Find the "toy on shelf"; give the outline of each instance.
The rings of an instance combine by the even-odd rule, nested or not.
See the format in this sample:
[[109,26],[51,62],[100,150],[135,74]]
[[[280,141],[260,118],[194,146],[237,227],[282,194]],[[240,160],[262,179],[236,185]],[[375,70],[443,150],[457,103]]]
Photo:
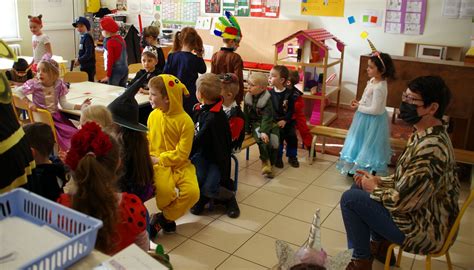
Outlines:
[[[314,100],[313,108],[313,112],[310,119],[310,124],[317,125],[328,125],[337,118],[340,97],[344,52],[345,44],[335,36],[323,29],[312,29],[308,30],[301,30],[275,43],[275,50],[274,63],[280,65],[284,65],[290,68],[296,68],[301,75],[302,81],[298,87],[305,92],[303,98]],[[337,92],[336,107],[336,113],[325,112],[325,105],[329,104],[329,96]],[[334,46],[337,50],[331,51],[331,57],[330,52]],[[336,69],[332,74],[328,72]]]

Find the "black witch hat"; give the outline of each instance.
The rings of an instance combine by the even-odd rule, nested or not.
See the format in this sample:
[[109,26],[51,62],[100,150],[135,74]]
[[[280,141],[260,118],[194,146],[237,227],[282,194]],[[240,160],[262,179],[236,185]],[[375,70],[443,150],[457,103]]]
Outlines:
[[111,103],[108,106],[108,108],[112,114],[113,119],[115,123],[126,128],[127,128],[141,132],[146,132],[148,131],[147,127],[139,123],[139,107],[138,103],[135,98],[135,96],[143,83],[147,78],[151,74],[146,73],[137,80],[130,86],[126,89],[124,93],[118,97]]

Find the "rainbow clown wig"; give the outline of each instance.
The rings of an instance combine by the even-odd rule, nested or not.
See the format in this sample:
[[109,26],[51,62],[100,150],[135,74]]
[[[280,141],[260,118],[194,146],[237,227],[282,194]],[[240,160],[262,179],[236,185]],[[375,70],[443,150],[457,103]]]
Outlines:
[[222,39],[228,39],[235,40],[238,44],[242,38],[242,35],[240,27],[236,19],[232,14],[231,12],[227,11],[225,11],[225,17],[219,17],[219,20],[215,25],[214,35],[224,38]]

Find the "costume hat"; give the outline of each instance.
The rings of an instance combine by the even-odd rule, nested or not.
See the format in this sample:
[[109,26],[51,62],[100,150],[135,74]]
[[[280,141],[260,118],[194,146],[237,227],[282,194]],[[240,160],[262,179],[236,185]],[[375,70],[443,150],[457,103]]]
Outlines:
[[82,17],[78,17],[72,25],[75,29],[76,28],[78,24],[83,24],[85,27],[86,25],[87,31],[90,31],[90,26],[91,28],[90,24],[89,20],[88,20],[84,17],[80,16]]
[[137,102],[135,96],[145,80],[151,74],[147,73],[142,76],[130,86],[128,87],[122,95],[116,98],[113,102],[108,105],[108,108],[112,114],[113,119],[115,123],[126,128],[142,132],[146,132],[148,131],[147,127],[139,123],[139,107]]
[[214,34],[225,39],[230,39],[235,40],[238,42],[240,42],[242,35],[241,29],[236,19],[232,14],[231,12],[227,11],[225,11],[225,17],[219,17],[219,21],[215,23],[215,27]]

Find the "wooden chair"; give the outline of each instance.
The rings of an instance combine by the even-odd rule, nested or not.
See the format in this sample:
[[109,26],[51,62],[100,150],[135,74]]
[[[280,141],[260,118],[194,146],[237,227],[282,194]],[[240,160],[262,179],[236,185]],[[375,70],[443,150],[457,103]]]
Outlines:
[[129,74],[137,73],[139,71],[143,68],[142,64],[140,63],[136,63],[128,65]]
[[[469,196],[463,205],[453,225],[450,230],[441,250],[435,253],[431,253],[426,255],[426,265],[425,269],[431,270],[431,257],[439,257],[445,255],[449,270],[453,269],[449,253],[449,249],[454,243],[454,238],[458,231],[460,224],[462,218],[466,210],[474,198],[474,190],[472,188]],[[390,270],[390,261],[392,252],[394,248],[398,246],[397,244],[391,244],[388,249],[384,269],[386,270]],[[401,260],[403,252],[403,250],[400,246],[396,265],[398,267],[400,267]]]
[[[21,124],[31,123],[33,120],[32,113],[28,106],[27,102],[26,102],[14,94],[12,96],[12,103],[13,109],[17,118],[18,122]],[[23,120],[19,117],[21,112],[26,112],[24,113],[23,114]],[[18,109],[22,110],[20,111],[16,110]],[[25,117],[28,116],[27,118]]]
[[[50,126],[52,130],[56,144],[57,146],[58,144],[58,143],[56,131],[54,124],[54,121],[50,112],[46,110],[38,108],[37,109],[36,111],[31,111],[32,115],[33,122],[41,122],[46,124]],[[55,153],[57,153],[56,149],[55,148]]]
[[75,83],[88,81],[88,75],[86,72],[80,71],[71,71],[66,73],[65,74],[63,80],[68,83]]

